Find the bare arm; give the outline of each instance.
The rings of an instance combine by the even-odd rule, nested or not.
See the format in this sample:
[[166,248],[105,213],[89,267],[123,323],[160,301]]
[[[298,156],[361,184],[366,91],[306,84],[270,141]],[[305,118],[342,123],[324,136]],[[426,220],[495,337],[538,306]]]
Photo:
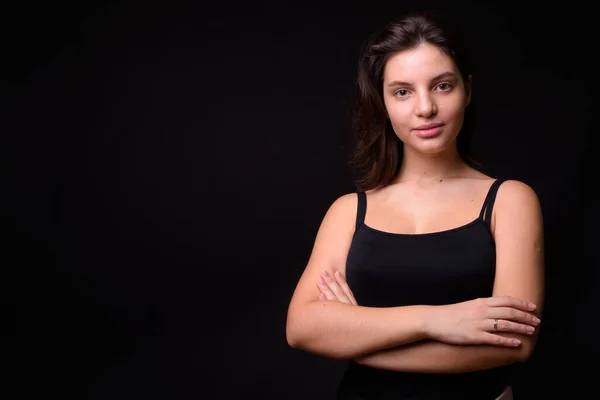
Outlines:
[[393,349],[376,352],[355,360],[357,363],[376,368],[406,372],[431,373],[457,373],[470,372],[502,366],[517,362],[521,359],[521,353],[519,348],[513,348],[483,345],[471,345],[461,346],[448,344],[431,340],[427,340]]
[[422,315],[427,307],[423,306],[384,308],[372,308],[319,300],[320,293],[316,283],[324,270],[332,274],[337,270],[345,274],[346,258],[354,232],[356,218],[357,200],[356,194],[351,193],[337,199],[328,210],[320,226],[309,261],[297,285],[289,305],[287,317],[286,332],[288,344],[292,347],[332,358],[347,359],[416,341],[424,338]]
[[[530,300],[538,305],[534,314],[541,318],[544,296],[543,224],[540,205],[537,197],[531,188],[518,181],[508,181],[503,183],[498,193],[494,210],[492,227],[495,236],[497,257],[493,296],[507,295]],[[423,341],[393,349],[373,353],[361,358],[355,359],[358,363],[378,368],[402,371],[433,373],[453,373],[473,371],[496,367],[527,360],[533,352],[539,331],[539,329],[533,334],[497,334],[506,337],[521,339],[521,346],[514,348],[482,345],[470,346],[459,346],[433,341]],[[500,320],[500,325],[507,322]]]
[[302,349],[312,353],[338,359],[348,359],[419,340],[424,338],[421,320],[420,306],[387,308],[374,308],[355,306],[337,302],[319,301],[313,301],[304,305],[302,310],[294,318],[301,318],[300,326],[288,330],[288,342],[291,347]]

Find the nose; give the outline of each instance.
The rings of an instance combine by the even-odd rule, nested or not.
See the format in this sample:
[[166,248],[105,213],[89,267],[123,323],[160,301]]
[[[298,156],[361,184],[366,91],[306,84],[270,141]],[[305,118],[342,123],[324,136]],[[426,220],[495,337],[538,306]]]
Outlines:
[[415,107],[415,112],[417,116],[426,118],[436,114],[437,110],[437,107],[433,99],[428,93],[418,95],[417,100]]

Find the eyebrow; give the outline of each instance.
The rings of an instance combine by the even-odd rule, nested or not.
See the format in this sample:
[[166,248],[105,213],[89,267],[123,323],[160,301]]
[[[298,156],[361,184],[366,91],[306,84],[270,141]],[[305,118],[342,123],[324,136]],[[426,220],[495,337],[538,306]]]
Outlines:
[[[456,77],[456,74],[452,72],[448,71],[440,74],[436,76],[431,80],[434,81],[444,78],[452,77]],[[397,86],[411,86],[411,83],[402,81],[393,81],[388,84],[388,87]]]

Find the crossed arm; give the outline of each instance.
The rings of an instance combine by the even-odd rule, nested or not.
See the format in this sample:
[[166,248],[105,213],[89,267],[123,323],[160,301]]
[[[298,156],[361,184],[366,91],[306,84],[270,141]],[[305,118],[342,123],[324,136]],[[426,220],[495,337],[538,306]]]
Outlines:
[[[358,356],[354,358],[357,363],[376,368],[407,372],[434,373],[458,373],[474,371],[497,367],[526,360],[532,352],[534,344],[536,333],[524,333],[506,332],[511,329],[501,326],[510,322],[500,320],[500,331],[494,334],[500,337],[515,339],[519,341],[517,345],[471,344],[453,344],[430,339],[424,339]],[[325,277],[319,287],[322,292],[323,299],[357,305],[349,288],[342,277],[336,274],[336,277]],[[481,299],[483,303],[492,299]],[[532,310],[532,314],[539,314]]]
[[[441,315],[438,309],[435,314],[430,307],[414,307],[403,310],[409,326],[402,336],[396,331],[373,325],[368,318],[358,323],[361,329],[372,332],[370,346],[358,341],[348,340],[349,349],[345,352],[338,351],[337,355],[353,359],[360,364],[390,370],[432,373],[458,373],[486,369],[526,360],[532,354],[539,332],[538,327],[533,334],[527,333],[511,323],[509,318],[499,320],[501,331],[492,333],[497,339],[488,341],[466,340],[462,342],[445,340],[440,332],[435,335],[427,329],[431,327],[423,321],[438,319]],[[502,215],[493,221],[497,255],[496,272],[493,297],[489,299],[506,297],[526,299],[538,305],[531,313],[541,318],[544,295],[543,250],[543,232],[541,211],[536,194],[527,186],[517,181],[508,181],[503,184],[502,195],[498,194],[494,215]],[[343,303],[362,315],[373,315],[374,309],[367,310],[349,299],[354,297],[342,276],[333,278],[330,274],[318,288],[322,296],[317,303],[323,305],[330,304],[331,318],[337,309],[342,314],[352,311],[344,307],[333,307],[332,302]],[[521,342],[515,346],[507,345],[508,341],[500,343],[501,339],[517,339]],[[346,325],[347,330],[342,337],[352,339],[353,328]],[[324,338],[322,354],[327,355],[327,346]],[[475,305],[470,308],[464,308],[465,313],[473,312]],[[340,337],[339,332],[334,336],[337,342]],[[335,347],[332,338],[329,347]],[[350,347],[357,341],[355,348]],[[375,331],[381,332],[378,337]]]

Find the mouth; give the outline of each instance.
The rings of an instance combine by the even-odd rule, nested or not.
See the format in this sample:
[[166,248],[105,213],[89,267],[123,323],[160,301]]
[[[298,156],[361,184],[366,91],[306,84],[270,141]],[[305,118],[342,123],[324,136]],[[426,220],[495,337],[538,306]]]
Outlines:
[[438,135],[442,130],[444,125],[440,123],[430,123],[432,124],[427,124],[421,125],[418,127],[414,129],[414,130],[418,136],[425,138],[432,137]]

